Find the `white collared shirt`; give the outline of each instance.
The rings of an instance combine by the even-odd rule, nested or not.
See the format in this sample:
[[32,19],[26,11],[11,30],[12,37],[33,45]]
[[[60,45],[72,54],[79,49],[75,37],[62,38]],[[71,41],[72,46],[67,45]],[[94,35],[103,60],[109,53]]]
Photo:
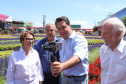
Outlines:
[[104,45],[101,47],[100,52],[101,68],[101,84],[126,84],[126,41],[122,40],[120,42],[114,51],[110,50],[112,49]]
[[10,55],[8,68],[7,73],[7,80],[6,84],[39,84],[39,81],[43,81],[44,80],[43,71],[40,61],[39,56],[37,51],[32,48],[32,50],[30,52],[29,57],[25,55],[25,52],[22,47],[21,47],[19,51],[15,51]]

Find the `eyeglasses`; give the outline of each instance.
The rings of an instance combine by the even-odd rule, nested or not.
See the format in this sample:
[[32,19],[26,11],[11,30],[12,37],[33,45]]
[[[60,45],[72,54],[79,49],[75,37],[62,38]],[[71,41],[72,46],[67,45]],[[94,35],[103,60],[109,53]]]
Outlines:
[[26,38],[26,41],[34,41],[36,39],[34,38]]

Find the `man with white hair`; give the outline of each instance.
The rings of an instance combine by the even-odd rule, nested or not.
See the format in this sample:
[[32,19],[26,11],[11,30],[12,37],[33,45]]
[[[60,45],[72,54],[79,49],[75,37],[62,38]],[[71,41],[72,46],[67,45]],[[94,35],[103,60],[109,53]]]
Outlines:
[[100,54],[101,66],[101,84],[126,84],[126,43],[123,39],[123,37],[125,33],[125,27],[122,21],[115,17],[111,18],[110,18],[106,20],[103,24],[102,29],[102,38],[104,41],[104,46],[103,44],[100,50]]

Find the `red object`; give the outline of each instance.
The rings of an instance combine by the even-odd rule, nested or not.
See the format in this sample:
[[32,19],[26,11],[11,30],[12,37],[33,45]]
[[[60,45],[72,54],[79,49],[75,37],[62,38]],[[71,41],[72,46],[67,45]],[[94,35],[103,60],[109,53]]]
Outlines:
[[6,20],[9,16],[1,14],[0,15],[0,20]]
[[101,67],[100,56],[98,56],[94,63],[90,63],[89,66],[89,73],[88,74],[89,80],[88,84],[93,84],[97,83],[101,84],[101,79],[100,75],[101,71]]
[[14,32],[14,30],[11,31]]
[[15,28],[38,28],[45,29],[45,27],[12,27]]

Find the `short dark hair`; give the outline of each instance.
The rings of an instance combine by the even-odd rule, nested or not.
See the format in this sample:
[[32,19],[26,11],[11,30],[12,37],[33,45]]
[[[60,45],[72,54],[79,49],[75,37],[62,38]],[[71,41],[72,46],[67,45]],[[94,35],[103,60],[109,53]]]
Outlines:
[[55,22],[55,26],[56,25],[58,21],[59,22],[64,20],[67,25],[70,25],[70,23],[69,19],[65,16],[60,16],[62,17],[58,17]]
[[25,40],[24,39],[28,33],[29,34],[33,36],[34,39],[34,34],[31,32],[27,30],[26,31],[22,31],[20,35],[20,42],[23,43],[21,42]]

